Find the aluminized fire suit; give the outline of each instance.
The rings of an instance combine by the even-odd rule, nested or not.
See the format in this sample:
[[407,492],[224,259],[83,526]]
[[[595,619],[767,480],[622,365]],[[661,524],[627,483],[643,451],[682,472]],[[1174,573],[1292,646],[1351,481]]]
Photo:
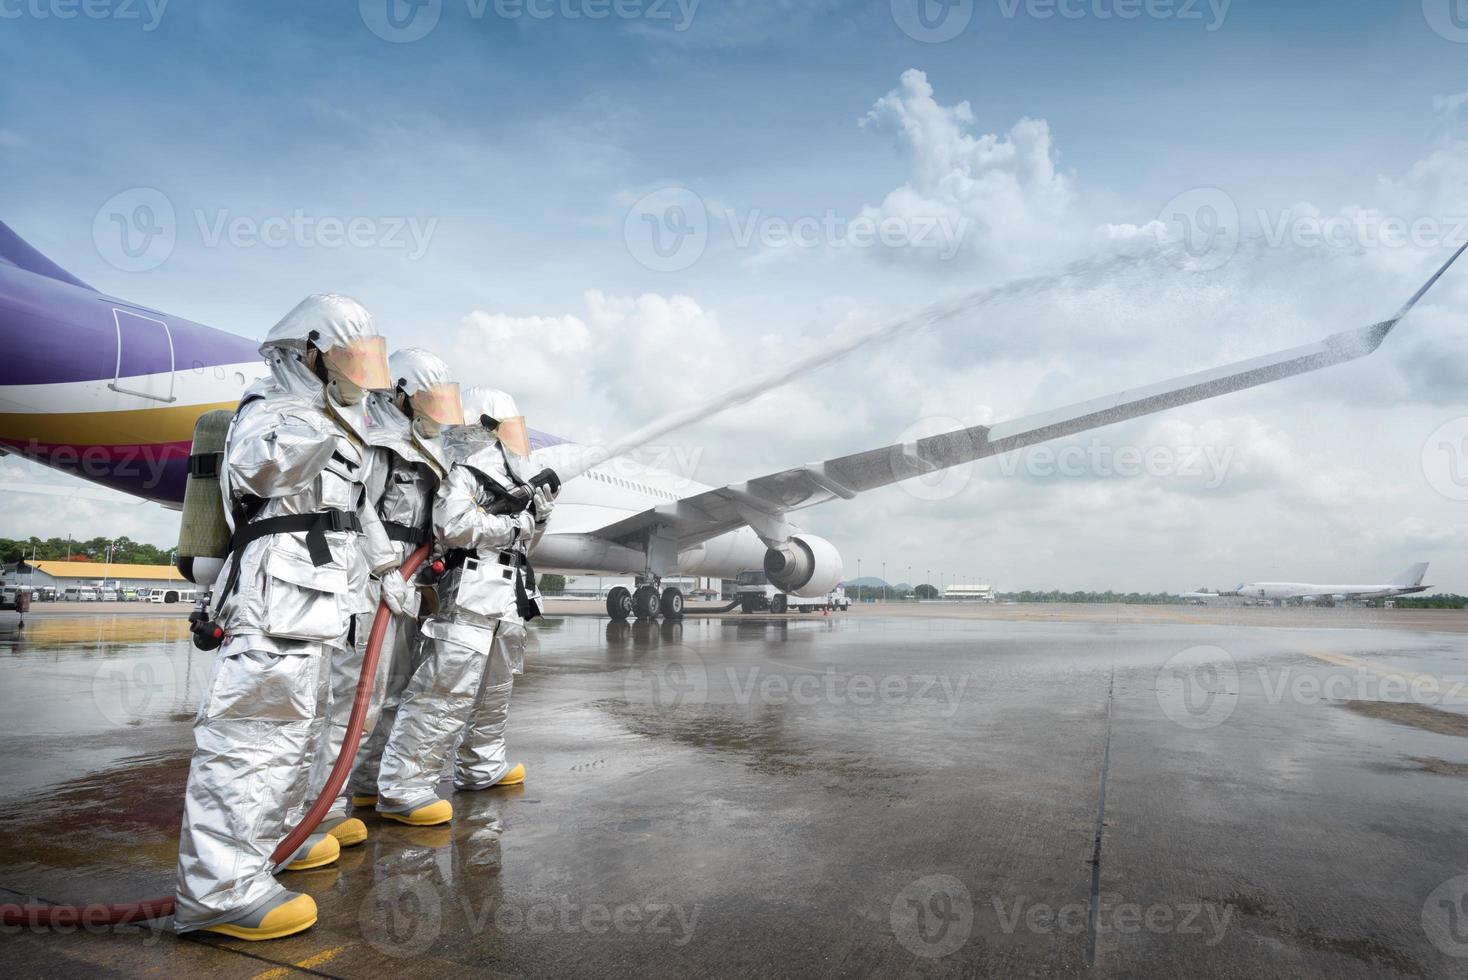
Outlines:
[[[378,731],[378,724],[391,725],[401,693],[411,671],[411,651],[416,648],[418,598],[413,586],[402,581],[397,569],[412,551],[431,539],[431,508],[440,475],[447,466],[440,439],[428,440],[414,434],[411,421],[399,412],[388,394],[375,392],[368,400],[367,411],[372,421],[368,428],[366,497],[380,520],[388,541],[389,559],[368,582],[368,611],[359,613],[347,644],[336,646],[331,657],[331,710],[314,764],[307,806],[323,789],[344,742],[376,610],[386,591],[394,591],[388,603],[391,611],[352,774],[321,824],[337,835],[342,847],[366,841],[366,831],[359,821],[344,829],[339,822],[350,817],[352,793],[375,793],[376,771],[386,734]],[[424,443],[440,444],[426,449]]]
[[355,431],[361,424],[359,389],[339,379],[324,383],[307,359],[329,349],[340,352],[343,363],[373,355],[348,349],[362,340],[379,341],[367,311],[346,297],[324,296],[306,299],[271,331],[262,349],[273,375],[249,388],[227,436],[220,485],[236,536],[216,587],[213,618],[226,631],[194,727],[196,745],[186,792],[177,881],[176,927],[180,932],[241,922],[288,894],[274,879],[271,853],[306,808],[309,774],[329,698],[329,645],[343,642],[353,616],[367,610],[369,573],[387,560],[368,542],[385,540],[363,492],[365,452]]
[[[446,552],[448,570],[439,584],[439,610],[424,622],[420,660],[405,693],[383,757],[378,784],[378,812],[409,815],[439,801],[435,788],[464,725],[477,716],[478,698],[493,688],[507,684],[513,666],[506,658],[507,651],[494,643],[498,629],[508,616],[517,618],[517,585],[523,572],[521,544],[530,541],[537,530],[534,514],[529,509],[511,517],[488,513],[495,499],[491,486],[508,491],[515,486],[502,446],[476,437],[472,423],[452,432],[449,445],[454,464],[434,504],[435,545]],[[494,719],[485,717],[485,726],[494,727]],[[465,393],[466,415],[471,393]],[[483,772],[476,763],[468,771]]]
[[[393,376],[413,418],[406,417],[390,402],[384,406],[382,434],[378,439],[376,475],[369,487],[369,498],[377,501],[377,512],[394,545],[398,565],[421,545],[433,540],[432,514],[437,488],[451,466],[439,427],[463,422],[457,385],[450,380],[447,366],[435,354],[410,347],[394,354],[390,361]],[[410,600],[400,600],[389,623],[374,693],[374,708],[357,754],[347,791],[332,813],[348,814],[351,796],[376,797],[382,755],[415,664],[419,641],[417,594]],[[434,401],[424,404],[425,395]]]
[[[517,558],[515,572],[529,608],[522,610],[513,602],[501,617],[495,630],[484,679],[464,728],[454,761],[454,784],[460,790],[481,790],[499,784],[513,769],[508,759],[505,735],[514,677],[523,672],[526,640],[526,617],[534,618],[542,613],[542,597],[530,572],[529,554],[544,532],[549,515],[547,508],[543,507],[536,512],[535,530],[531,537],[520,539],[513,548]],[[507,474],[513,483],[525,484],[526,477],[518,457],[510,453],[502,453]],[[515,776],[523,780],[524,770],[520,767]]]

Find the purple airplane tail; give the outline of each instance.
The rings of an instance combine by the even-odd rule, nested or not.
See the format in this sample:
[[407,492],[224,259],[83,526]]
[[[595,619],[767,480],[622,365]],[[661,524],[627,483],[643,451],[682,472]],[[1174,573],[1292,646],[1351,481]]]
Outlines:
[[1,220],[0,223],[0,262],[15,267],[71,285],[94,291],[93,287],[70,274],[26,242]]

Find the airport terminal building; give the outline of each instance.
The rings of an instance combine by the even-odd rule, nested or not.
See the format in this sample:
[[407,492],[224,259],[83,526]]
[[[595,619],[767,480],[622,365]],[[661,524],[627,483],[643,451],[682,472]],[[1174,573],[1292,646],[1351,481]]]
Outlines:
[[987,584],[948,585],[943,594],[943,598],[948,601],[961,602],[993,603],[997,600],[992,586]]
[[69,588],[98,589],[120,591],[161,588],[187,590],[196,588],[171,565],[140,565],[113,563],[49,560],[19,561],[12,567],[5,569],[4,577],[6,584],[39,589],[54,589],[59,596]]

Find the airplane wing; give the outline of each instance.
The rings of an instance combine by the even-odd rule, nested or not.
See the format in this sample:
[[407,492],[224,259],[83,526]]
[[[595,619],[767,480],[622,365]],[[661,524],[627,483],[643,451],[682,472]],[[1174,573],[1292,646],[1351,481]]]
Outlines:
[[990,426],[976,426],[796,467],[660,505],[594,531],[597,538],[628,542],[652,527],[668,528],[687,548],[747,524],[764,534],[778,536],[786,513],[837,499],[852,499],[860,493],[948,468],[1070,435],[1344,363],[1371,354],[1468,247],[1465,242],[1391,319],[1363,328],[1335,333],[1317,342]]

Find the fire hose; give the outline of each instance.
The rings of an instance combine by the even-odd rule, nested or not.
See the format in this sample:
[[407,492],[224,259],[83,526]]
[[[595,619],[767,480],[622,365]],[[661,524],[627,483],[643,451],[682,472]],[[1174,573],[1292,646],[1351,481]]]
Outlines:
[[[376,612],[364,654],[361,672],[341,751],[335,762],[322,792],[297,826],[281,841],[272,854],[272,861],[278,865],[289,859],[315,830],[330,809],[345,784],[357,752],[372,694],[377,666],[391,613],[384,601]],[[75,906],[55,905],[0,905],[0,926],[96,926],[119,925],[163,918],[173,913],[175,902],[173,895],[124,904]],[[409,556],[398,570],[405,580],[410,579],[428,555],[428,545],[423,545]]]

